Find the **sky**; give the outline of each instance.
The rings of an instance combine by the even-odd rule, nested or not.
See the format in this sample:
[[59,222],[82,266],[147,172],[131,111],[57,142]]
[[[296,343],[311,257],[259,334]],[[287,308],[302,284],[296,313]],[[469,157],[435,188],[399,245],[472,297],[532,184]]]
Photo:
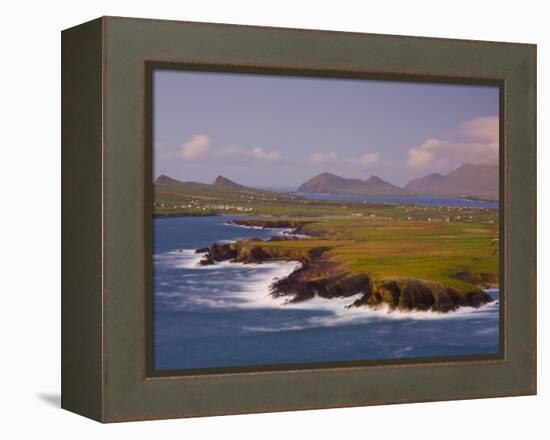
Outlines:
[[364,179],[376,175],[396,185],[403,185],[411,180],[434,172],[447,173],[464,163],[498,164],[498,132],[499,92],[497,86],[481,86],[385,81],[163,70],[153,72],[153,140],[154,178],[164,174],[179,180],[210,183],[220,174],[243,185],[266,188],[295,188],[312,177],[325,171],[342,176]]

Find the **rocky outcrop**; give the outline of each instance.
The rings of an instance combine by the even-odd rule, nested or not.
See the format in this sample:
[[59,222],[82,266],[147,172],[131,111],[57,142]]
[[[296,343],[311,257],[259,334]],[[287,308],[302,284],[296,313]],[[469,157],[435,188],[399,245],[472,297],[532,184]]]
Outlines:
[[[493,300],[490,296],[479,288],[473,287],[470,291],[465,292],[437,283],[419,279],[407,278],[398,278],[372,281],[367,274],[350,274],[342,272],[326,276],[319,276],[317,266],[318,260],[311,263],[307,263],[286,278],[275,282],[272,286],[272,296],[289,296],[288,302],[292,303],[299,302],[318,296],[324,298],[348,297],[362,294],[360,298],[354,301],[349,307],[366,307],[375,308],[381,305],[385,305],[391,310],[411,311],[416,310],[426,311],[428,310],[446,313],[462,306],[478,307]],[[330,274],[331,269],[321,271]],[[324,266],[331,266],[325,262]]]
[[431,310],[445,313],[456,309],[461,306],[478,307],[493,300],[490,296],[479,288],[474,288],[465,292],[437,283],[419,279],[407,278],[397,278],[370,282],[368,288],[364,290],[363,296],[352,304],[353,307],[366,306],[376,307],[383,304],[388,306],[390,310],[398,309],[403,311],[410,310]]
[[[409,311],[414,310],[428,310],[445,313],[463,306],[478,307],[491,301],[491,297],[481,289],[472,285],[471,289],[463,291],[439,283],[413,278],[398,278],[373,280],[366,274],[351,274],[342,269],[339,264],[326,255],[329,248],[323,247],[310,248],[274,246],[264,246],[259,238],[228,243],[214,243],[199,264],[207,265],[226,260],[245,263],[261,263],[265,261],[284,260],[300,261],[301,266],[286,278],[277,280],[272,284],[271,294],[276,297],[286,297],[288,304],[307,300],[316,296],[325,298],[348,297],[362,295],[348,307],[376,307],[384,304],[391,310]],[[492,279],[487,273],[477,278],[462,279],[470,284],[475,284],[470,281]]]
[[223,261],[241,262],[246,264],[261,263],[265,261],[284,260],[292,260],[302,262],[310,261],[318,252],[317,248],[309,249],[259,246],[259,242],[264,242],[259,238],[252,238],[254,239],[243,240],[232,243],[216,243],[212,244],[199,264],[204,265],[208,265]]
[[305,265],[284,279],[278,280],[273,283],[271,294],[276,297],[287,296],[289,303],[295,303],[310,299],[316,296],[329,299],[332,298],[353,296],[361,293],[369,281],[367,275],[358,275],[350,276],[345,273],[339,273],[335,275],[323,277],[311,277],[312,269],[310,265]]

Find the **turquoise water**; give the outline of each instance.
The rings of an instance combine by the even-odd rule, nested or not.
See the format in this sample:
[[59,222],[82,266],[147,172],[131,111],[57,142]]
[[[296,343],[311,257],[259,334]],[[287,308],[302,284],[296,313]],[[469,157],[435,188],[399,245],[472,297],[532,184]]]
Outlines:
[[499,290],[488,291],[495,300],[479,309],[465,308],[444,315],[430,312],[388,312],[384,309],[375,311],[364,308],[346,308],[355,298],[325,300],[315,299],[298,304],[288,305],[268,295],[269,284],[276,278],[285,276],[295,269],[297,262],[281,262],[253,265],[225,262],[205,267],[195,266],[202,255],[195,253],[195,249],[208,246],[215,241],[227,241],[254,237],[267,238],[283,231],[246,228],[227,224],[232,217],[214,217],[154,218],[153,362],[156,370],[304,363],[338,361],[379,360],[406,358],[493,354],[499,352]]

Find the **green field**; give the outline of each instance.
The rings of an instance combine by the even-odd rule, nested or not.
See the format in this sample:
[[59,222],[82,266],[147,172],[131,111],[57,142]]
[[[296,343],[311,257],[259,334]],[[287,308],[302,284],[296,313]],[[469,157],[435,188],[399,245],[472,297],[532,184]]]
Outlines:
[[326,254],[339,264],[341,270],[350,273],[364,273],[375,279],[397,278],[402,277],[417,278],[436,282],[463,290],[471,289],[471,285],[454,277],[458,272],[499,275],[499,258],[498,225],[481,223],[410,221],[397,220],[393,221],[372,221],[361,219],[318,219],[303,227],[304,232],[314,234],[315,238],[304,240],[269,242],[257,242],[258,247],[298,248],[306,252],[312,248],[324,247],[329,249]]

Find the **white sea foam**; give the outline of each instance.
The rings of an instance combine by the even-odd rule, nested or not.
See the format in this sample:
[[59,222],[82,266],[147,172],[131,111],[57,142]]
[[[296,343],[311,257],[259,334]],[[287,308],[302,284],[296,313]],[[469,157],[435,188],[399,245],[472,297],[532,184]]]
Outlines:
[[475,333],[476,335],[481,336],[498,334],[499,330],[498,326],[493,326],[495,327],[489,327],[482,329],[476,330]]
[[155,264],[159,264],[166,265],[176,268],[194,268],[198,266],[198,264],[205,254],[203,253],[196,253],[196,249],[180,249],[178,250],[172,251],[154,255],[154,260]]
[[[155,265],[160,268],[177,269],[193,269],[180,275],[183,284],[172,287],[180,292],[174,296],[180,295],[184,307],[186,302],[211,307],[264,308],[274,308],[282,306],[284,302],[283,298],[275,299],[270,294],[270,287],[275,280],[284,278],[300,267],[300,263],[293,261],[287,261],[266,262],[259,264],[247,264],[227,261],[219,262],[209,265],[200,265],[200,260],[207,254],[197,253],[191,249],[184,249],[155,255]],[[157,284],[164,289],[155,294],[166,297],[166,282]],[[208,276],[199,275],[200,271],[208,271]],[[199,286],[206,286],[206,290],[198,289]]]
[[285,236],[286,236],[299,239],[307,239],[311,238],[311,236],[303,234],[298,234],[292,233],[286,234],[285,232]]
[[415,349],[414,348],[414,347],[409,345],[399,349],[395,350],[393,354],[393,357],[399,358],[404,356],[409,352]]
[[276,280],[285,278],[300,267],[300,263],[292,261],[286,262],[268,262],[260,264],[250,264],[223,262],[219,264],[223,266],[232,265],[239,265],[248,272],[246,278],[243,278],[238,289],[226,292],[227,296],[237,299],[236,305],[241,308],[276,308],[283,307],[285,300],[282,298],[274,298],[270,293],[271,286]]
[[283,235],[291,237],[300,238],[309,238],[309,236],[301,234],[293,234],[294,228],[269,228],[258,226],[248,225],[244,225],[227,222],[223,223],[223,225],[239,228],[270,231],[274,232],[277,237]]
[[427,311],[403,311],[395,310],[391,311],[387,305],[381,305],[374,309],[369,307],[346,307],[356,299],[361,297],[361,293],[354,296],[343,298],[324,299],[318,297],[298,303],[287,304],[280,306],[289,309],[295,309],[328,312],[322,315],[308,318],[297,324],[273,327],[263,326],[247,326],[246,330],[269,332],[300,330],[317,327],[327,327],[362,324],[368,322],[407,321],[463,319],[473,317],[481,318],[489,315],[494,307],[498,307],[498,302],[492,302],[478,308],[468,307],[462,307],[454,311],[446,313]]
[[222,225],[239,228],[252,229],[260,230],[265,228],[263,228],[259,226],[255,226],[245,225],[228,222],[223,222]]

